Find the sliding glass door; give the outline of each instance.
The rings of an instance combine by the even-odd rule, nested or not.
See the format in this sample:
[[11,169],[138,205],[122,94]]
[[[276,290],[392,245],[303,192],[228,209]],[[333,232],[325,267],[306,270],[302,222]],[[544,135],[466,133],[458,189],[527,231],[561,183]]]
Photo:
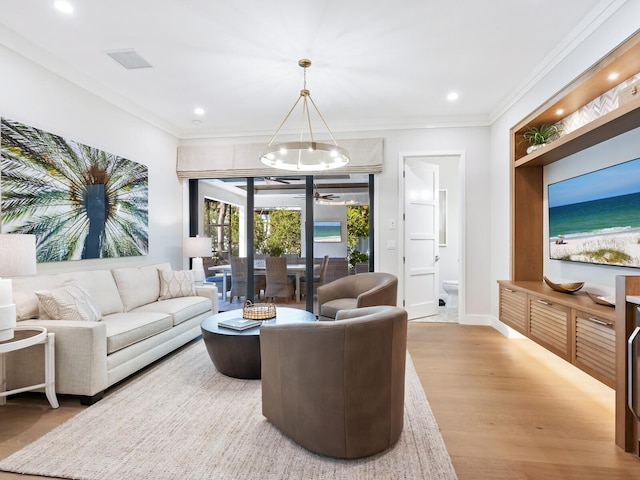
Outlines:
[[[191,202],[192,225],[197,218],[198,234],[212,238],[212,257],[205,260],[206,275],[219,277],[230,273],[231,257],[247,257],[246,288],[243,297],[253,302],[264,298],[264,271],[262,259],[266,256],[285,256],[291,268],[296,287],[295,295],[290,299],[292,306],[314,311],[313,297],[319,283],[356,273],[356,265],[369,271],[368,260],[373,254],[372,233],[369,228],[372,218],[371,199],[373,175],[344,175],[260,177],[252,178],[224,178],[201,180],[197,182],[198,202]],[[219,290],[228,289],[222,296],[223,303],[228,302],[233,278],[227,278],[224,288],[219,282]],[[329,265],[321,278],[323,258],[329,258]]]

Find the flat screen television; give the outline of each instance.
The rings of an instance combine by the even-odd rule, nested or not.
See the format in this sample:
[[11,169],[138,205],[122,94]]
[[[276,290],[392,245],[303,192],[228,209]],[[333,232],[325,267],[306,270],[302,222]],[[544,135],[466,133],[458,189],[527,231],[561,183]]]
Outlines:
[[605,168],[548,185],[549,250],[551,259],[577,262],[630,267],[640,267],[640,158]]
[[342,236],[341,221],[318,221],[314,222],[313,239],[314,242],[323,243],[338,243],[342,241]]

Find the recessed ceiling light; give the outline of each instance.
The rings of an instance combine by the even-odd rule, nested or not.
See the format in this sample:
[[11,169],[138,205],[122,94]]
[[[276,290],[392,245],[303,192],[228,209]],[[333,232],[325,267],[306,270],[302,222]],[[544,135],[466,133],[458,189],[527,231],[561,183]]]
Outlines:
[[66,1],[62,0],[59,0],[54,2],[54,7],[61,12],[67,14],[72,14],[74,10],[72,4]]
[[447,96],[447,100],[452,101],[454,101],[458,99],[459,98],[459,94],[456,92],[450,92]]
[[199,107],[197,107],[194,109],[194,113],[197,115],[204,115],[205,112],[203,108]]
[[608,79],[611,80],[616,80],[618,78],[619,74],[616,72],[612,72],[614,73],[609,74]]
[[561,109],[557,109],[556,112],[557,115],[562,115],[564,112],[564,110],[560,108]]

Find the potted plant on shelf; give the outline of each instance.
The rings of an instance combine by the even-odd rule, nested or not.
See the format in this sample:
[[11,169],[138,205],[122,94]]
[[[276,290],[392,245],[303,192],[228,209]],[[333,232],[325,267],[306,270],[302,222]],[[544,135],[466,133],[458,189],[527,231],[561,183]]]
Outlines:
[[523,140],[528,142],[531,144],[527,149],[527,154],[528,154],[544,146],[557,138],[562,131],[562,123],[556,124],[544,124],[538,127],[531,127],[523,133]]

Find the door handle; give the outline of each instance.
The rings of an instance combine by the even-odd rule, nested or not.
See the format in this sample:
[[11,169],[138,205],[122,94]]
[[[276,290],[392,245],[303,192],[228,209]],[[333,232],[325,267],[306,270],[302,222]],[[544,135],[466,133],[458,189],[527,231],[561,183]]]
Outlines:
[[633,355],[633,345],[640,332],[640,326],[637,326],[627,341],[627,370],[628,378],[627,403],[630,410],[638,421],[640,421],[640,414],[636,411],[633,403],[634,391],[635,390],[634,379],[635,364],[637,360]]
[[440,260],[440,256],[438,255],[436,255],[435,258],[435,262],[438,262]]

